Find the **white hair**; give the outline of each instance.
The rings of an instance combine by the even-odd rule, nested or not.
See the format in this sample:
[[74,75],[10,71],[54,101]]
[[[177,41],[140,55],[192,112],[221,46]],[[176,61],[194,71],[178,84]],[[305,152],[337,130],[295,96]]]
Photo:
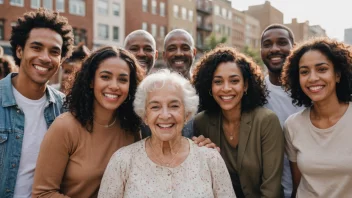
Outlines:
[[177,33],[183,34],[187,36],[191,43],[191,47],[192,49],[196,47],[195,46],[194,40],[191,34],[185,30],[183,29],[175,29],[171,31],[165,36],[164,41],[164,49],[165,51],[167,46],[165,45],[166,43],[166,41],[168,41],[172,35],[176,34]]
[[135,95],[135,99],[133,105],[135,113],[143,119],[145,118],[146,110],[146,105],[148,93],[156,89],[160,89],[160,86],[154,86],[161,81],[163,87],[167,82],[178,87],[182,90],[183,94],[183,102],[185,111],[185,115],[190,117],[194,116],[198,109],[199,102],[199,98],[194,87],[193,87],[189,81],[179,74],[175,72],[172,72],[168,69],[162,69],[158,71],[149,75],[142,81],[138,87]]
[[140,30],[136,30],[127,35],[124,41],[123,45],[126,50],[127,44],[130,40],[132,38],[135,36],[145,36],[149,38],[152,43],[153,46],[152,46],[155,51],[156,49],[156,42],[153,36],[148,32],[144,30],[138,29]]

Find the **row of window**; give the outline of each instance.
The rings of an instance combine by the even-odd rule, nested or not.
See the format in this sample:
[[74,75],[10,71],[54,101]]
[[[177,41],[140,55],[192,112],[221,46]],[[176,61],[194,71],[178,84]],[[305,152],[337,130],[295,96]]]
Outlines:
[[232,11],[230,10],[225,9],[227,8],[221,8],[217,5],[215,5],[214,8],[214,14],[222,17],[225,19],[227,19],[231,20],[232,18]]
[[228,27],[222,24],[215,24],[215,28],[214,31],[221,34],[225,36],[230,36],[231,34],[231,27]]
[[[188,13],[187,10],[185,7],[177,6],[179,5],[174,5],[173,8],[173,14],[175,18],[179,18],[183,19],[184,20],[188,20],[192,22],[193,20],[193,10],[188,10]],[[180,18],[180,13],[181,13],[181,17]]]
[[[156,24],[151,24],[150,27],[150,32],[153,36],[154,37],[156,38],[158,35],[158,28]],[[163,38],[165,37],[165,33],[166,29],[165,26],[160,26],[159,29],[159,37]],[[148,27],[148,23],[144,22],[142,24],[142,29],[149,32]]]
[[[110,29],[109,25],[105,24],[98,24],[98,38],[104,40],[109,40],[110,38],[110,34],[109,36]],[[117,26],[112,26],[112,34],[113,32],[112,38],[114,41],[118,41],[119,39],[119,27]]]
[[[109,14],[109,1],[107,0],[99,0],[97,6],[97,10],[98,14],[106,16],[110,15]],[[112,15],[116,16],[120,16],[120,10],[121,8],[119,3],[115,2],[113,2],[111,8],[112,8],[111,13],[112,11]]]
[[[155,0],[151,0],[151,13],[156,15],[157,13],[158,15],[157,10],[157,1]],[[160,16],[165,16],[165,4],[164,2],[160,2],[159,7],[159,12]],[[149,5],[148,0],[142,0],[142,8],[143,12],[148,12]]]
[[[85,1],[83,0],[69,0],[69,13],[72,14],[81,16],[85,16]],[[53,9],[53,0],[42,0],[42,6],[41,4],[41,0],[30,0],[30,6],[31,8],[36,9],[40,7],[43,7],[47,9]],[[65,0],[55,0],[56,4],[55,7],[57,11],[61,12],[65,12]],[[25,0],[10,0],[10,5],[22,7],[24,7],[24,4]],[[4,0],[0,0],[0,4],[3,4]],[[29,2],[29,0],[28,1],[25,2]]]

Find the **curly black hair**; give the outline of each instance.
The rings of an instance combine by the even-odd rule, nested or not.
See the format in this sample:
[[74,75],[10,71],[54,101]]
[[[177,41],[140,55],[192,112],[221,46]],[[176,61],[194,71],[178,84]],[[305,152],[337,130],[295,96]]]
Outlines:
[[130,70],[130,74],[129,97],[120,105],[116,111],[117,118],[120,122],[122,129],[135,135],[139,132],[139,128],[141,124],[141,120],[133,110],[133,100],[134,100],[137,87],[144,77],[143,70],[134,56],[127,51],[121,48],[107,46],[99,49],[90,54],[88,58],[84,60],[81,70],[77,74],[73,86],[64,103],[64,108],[67,108],[81,124],[84,127],[90,132],[92,131],[93,127],[94,98],[95,98],[93,89],[90,86],[94,79],[96,71],[98,68],[100,63],[109,58],[118,57],[127,63]]
[[264,77],[262,72],[260,68],[254,61],[243,54],[230,47],[219,46],[206,54],[199,60],[195,66],[192,82],[196,90],[199,95],[200,101],[199,111],[207,110],[208,111],[218,111],[220,107],[213,97],[209,93],[212,87],[213,75],[216,69],[221,63],[228,62],[234,62],[240,69],[243,76],[244,81],[249,83],[248,84],[247,94],[242,96],[241,103],[241,112],[248,112],[254,109],[259,106],[262,106],[267,103],[266,97],[268,93],[267,89],[264,83]]
[[291,96],[293,103],[299,106],[311,107],[312,101],[303,91],[300,85],[299,78],[299,62],[301,58],[305,53],[309,51],[316,50],[322,53],[333,63],[335,72],[341,74],[340,82],[336,84],[336,91],[337,97],[340,102],[346,102],[346,103],[351,101],[352,87],[351,85],[352,81],[352,54],[351,50],[349,46],[341,42],[325,37],[317,37],[309,40],[297,46],[292,50],[290,55],[287,59],[283,67],[281,78],[282,83],[286,90],[291,92]]
[[23,50],[27,40],[32,29],[37,28],[48,28],[56,32],[62,36],[63,42],[61,57],[64,58],[70,56],[72,50],[73,42],[73,37],[72,28],[69,24],[67,18],[59,15],[59,13],[54,11],[50,11],[43,8],[40,8],[35,11],[26,12],[23,16],[18,18],[17,25],[12,27],[12,30],[10,39],[10,43],[12,47],[12,51],[15,61],[16,65],[20,66],[21,59],[18,58],[16,54],[16,49],[19,45]]

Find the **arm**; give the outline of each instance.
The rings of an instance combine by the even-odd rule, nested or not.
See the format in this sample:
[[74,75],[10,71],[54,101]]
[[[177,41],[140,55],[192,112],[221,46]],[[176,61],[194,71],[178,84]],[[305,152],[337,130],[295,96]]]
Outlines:
[[72,141],[65,124],[65,117],[60,117],[55,119],[55,120],[48,130],[42,142],[36,166],[34,180],[32,196],[37,197],[68,198],[66,196],[60,193],[60,186],[65,170],[67,164],[69,159],[69,154]]
[[300,181],[301,177],[301,173],[298,167],[296,162],[291,162],[290,160],[290,165],[292,177],[293,185],[293,189],[292,193],[291,198],[295,198],[296,196],[297,191]]
[[236,197],[232,184],[231,179],[224,161],[220,154],[217,152],[212,151],[206,154],[207,155],[209,154],[208,160],[209,168],[211,172],[212,180],[213,193],[215,198],[224,198],[231,197],[236,198]]
[[127,181],[127,175],[129,171],[128,168],[128,163],[127,163],[132,154],[127,152],[126,148],[120,148],[111,158],[105,171],[102,179],[99,191],[98,198],[110,198],[123,197],[124,193],[125,186]]
[[281,126],[279,121],[277,117],[273,112],[264,118],[262,126],[263,130],[261,132],[261,142],[263,166],[262,182],[260,188],[261,193],[261,197],[281,197],[281,182],[283,169],[284,151],[284,139]]

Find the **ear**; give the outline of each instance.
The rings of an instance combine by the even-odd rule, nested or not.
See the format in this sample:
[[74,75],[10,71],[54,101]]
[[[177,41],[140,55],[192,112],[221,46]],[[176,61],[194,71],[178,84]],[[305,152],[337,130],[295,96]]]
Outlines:
[[336,83],[339,83],[341,79],[341,72],[336,72]]
[[144,124],[148,126],[148,121],[147,123],[148,120],[146,116],[143,118]]
[[197,52],[197,50],[194,46],[193,53],[194,58],[195,57]]
[[17,46],[16,49],[16,55],[18,59],[22,59],[23,51],[22,47],[21,46]]
[[93,90],[94,86],[94,80],[92,80],[90,84],[90,88],[92,88]]
[[155,60],[159,59],[158,58],[158,53],[159,55],[158,50],[156,50],[155,55]]
[[246,93],[248,90],[248,80],[246,80],[244,84],[244,89]]
[[191,113],[187,113],[187,115],[185,117],[185,123],[189,121],[191,118]]

